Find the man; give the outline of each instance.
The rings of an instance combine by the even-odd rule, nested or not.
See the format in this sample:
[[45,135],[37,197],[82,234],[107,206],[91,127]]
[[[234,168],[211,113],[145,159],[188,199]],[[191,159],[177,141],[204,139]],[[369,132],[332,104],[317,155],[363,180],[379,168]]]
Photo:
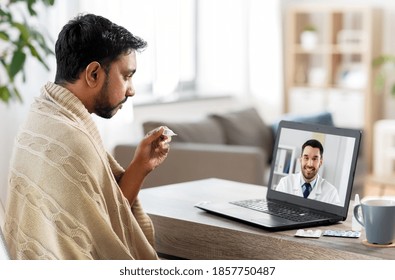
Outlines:
[[323,163],[323,152],[324,152],[322,144],[318,140],[312,139],[305,142],[302,146],[302,150],[300,159],[301,172],[295,173],[282,178],[276,188],[276,190],[289,193],[307,198],[334,204],[340,204],[339,196],[336,188],[318,174],[319,169]]
[[55,83],[48,82],[42,89],[41,94],[32,105],[28,117],[17,138],[10,170],[9,191],[6,214],[5,235],[12,259],[158,259],[153,246],[154,240],[153,227],[150,219],[143,211],[137,196],[145,176],[165,160],[169,150],[169,139],[164,134],[164,127],[159,128],[148,135],[142,140],[128,168],[124,170],[105,149],[91,114],[96,114],[104,118],[112,118],[128,98],[135,94],[131,79],[136,71],[136,52],[146,47],[146,42],[119,26],[100,16],[88,14],[78,16],[65,25],[59,34],[55,47],[57,66]]

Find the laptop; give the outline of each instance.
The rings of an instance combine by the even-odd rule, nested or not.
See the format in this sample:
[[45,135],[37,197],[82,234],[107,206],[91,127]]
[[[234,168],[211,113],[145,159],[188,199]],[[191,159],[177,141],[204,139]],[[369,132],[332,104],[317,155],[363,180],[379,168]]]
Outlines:
[[[362,134],[360,130],[348,128],[341,128],[332,126],[288,121],[281,121],[278,126],[272,160],[267,192],[262,191],[262,197],[251,197],[251,199],[239,201],[223,201],[198,203],[194,206],[210,213],[226,217],[274,231],[333,224],[346,220],[348,211]],[[310,172],[314,172],[312,161],[313,157],[309,155],[303,155],[306,159],[302,161],[302,148],[303,144],[311,140],[321,143],[323,148],[322,161],[319,168],[315,168],[316,176]],[[303,183],[302,178],[310,177],[318,179],[312,181],[312,190],[306,198],[302,195]],[[301,173],[308,161],[308,166],[307,173]]]

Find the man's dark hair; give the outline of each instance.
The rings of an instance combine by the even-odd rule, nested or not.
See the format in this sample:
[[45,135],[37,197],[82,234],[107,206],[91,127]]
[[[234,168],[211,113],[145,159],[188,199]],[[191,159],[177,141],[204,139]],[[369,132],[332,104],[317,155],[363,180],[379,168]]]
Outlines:
[[309,139],[311,140],[307,140],[302,146],[302,152],[301,152],[303,156],[304,147],[305,148],[306,146],[310,146],[314,148],[319,148],[321,157],[323,156],[323,154],[324,150],[322,145],[318,140],[314,139]]
[[60,32],[55,45],[55,49],[57,68],[55,83],[60,84],[67,82],[72,83],[78,79],[80,73],[93,61],[98,61],[108,72],[110,64],[118,58],[122,54],[129,54],[132,50],[139,51],[146,47],[147,43],[140,38],[135,36],[125,28],[113,23],[104,17],[90,14],[79,15],[67,23]]

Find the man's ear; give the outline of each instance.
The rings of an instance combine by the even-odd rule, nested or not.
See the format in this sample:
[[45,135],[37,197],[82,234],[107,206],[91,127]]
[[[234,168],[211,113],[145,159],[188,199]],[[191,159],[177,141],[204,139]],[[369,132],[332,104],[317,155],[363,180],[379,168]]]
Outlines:
[[101,66],[99,62],[94,61],[87,65],[85,72],[85,78],[87,83],[90,87],[94,87],[97,85],[99,78]]

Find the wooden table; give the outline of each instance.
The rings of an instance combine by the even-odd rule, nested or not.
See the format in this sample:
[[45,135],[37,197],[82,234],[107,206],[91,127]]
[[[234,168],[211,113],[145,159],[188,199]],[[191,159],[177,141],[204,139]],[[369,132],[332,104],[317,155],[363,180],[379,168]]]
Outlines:
[[[296,259],[300,260],[307,259],[395,259],[395,248],[374,248],[361,243],[365,238],[364,231],[359,239],[330,237],[322,236],[318,239],[302,238],[294,237],[296,230],[273,232],[214,215],[194,207],[197,202],[211,200],[234,200],[258,197],[265,197],[266,187],[253,185],[218,179],[207,179],[146,189],[142,189],[139,196],[145,210],[149,215],[154,223],[156,235],[156,248],[159,254],[165,258],[186,259],[281,259],[285,260]],[[338,224],[311,229],[351,230],[351,205],[347,220]]]

